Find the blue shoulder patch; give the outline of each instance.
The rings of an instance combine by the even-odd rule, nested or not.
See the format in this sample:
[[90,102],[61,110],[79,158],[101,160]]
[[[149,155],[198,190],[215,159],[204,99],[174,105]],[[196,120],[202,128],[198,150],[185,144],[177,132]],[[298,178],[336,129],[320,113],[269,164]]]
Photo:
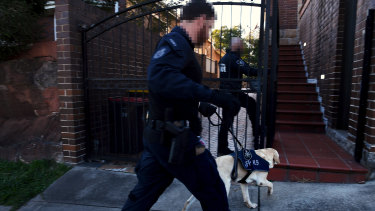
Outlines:
[[174,51],[183,51],[185,48],[185,43],[183,42],[187,42],[182,39],[185,39],[178,34],[179,33],[172,32],[170,33],[164,37],[165,41],[169,44]]
[[[243,149],[239,151],[238,152],[238,160],[240,160],[242,164],[243,167],[248,171],[255,171],[253,170],[260,171],[269,171],[269,165],[268,161],[265,160],[256,154],[254,150]],[[235,157],[235,153],[231,153],[233,154],[229,154],[233,157]]]
[[162,57],[167,54],[170,50],[168,47],[162,46],[164,47],[159,48],[154,54],[152,58],[153,59],[158,59]]

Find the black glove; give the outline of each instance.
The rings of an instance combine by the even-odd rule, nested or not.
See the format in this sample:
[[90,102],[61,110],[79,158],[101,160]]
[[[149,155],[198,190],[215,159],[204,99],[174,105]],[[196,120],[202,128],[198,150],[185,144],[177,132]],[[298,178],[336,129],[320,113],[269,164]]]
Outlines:
[[233,116],[237,115],[240,109],[240,103],[238,99],[231,94],[225,91],[215,90],[214,90],[212,95],[210,99],[210,102],[231,112]]
[[209,103],[204,102],[200,102],[200,104],[198,108],[198,110],[203,116],[208,117],[212,116],[216,111],[217,107]]

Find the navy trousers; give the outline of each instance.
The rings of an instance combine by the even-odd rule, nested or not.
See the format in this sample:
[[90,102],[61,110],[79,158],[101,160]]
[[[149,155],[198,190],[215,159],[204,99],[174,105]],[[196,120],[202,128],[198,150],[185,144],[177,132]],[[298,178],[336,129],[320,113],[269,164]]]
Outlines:
[[[225,187],[218,173],[216,162],[208,150],[197,156],[192,152],[196,150],[193,139],[191,144],[187,149],[186,163],[179,165],[169,164],[167,161],[169,153],[169,147],[158,143],[151,143],[145,139],[150,138],[160,137],[160,134],[154,134],[153,137],[145,137],[144,143],[145,147],[141,159],[137,165],[136,170],[138,182],[134,188],[130,193],[126,202],[122,210],[131,211],[145,211],[150,209],[164,191],[172,182],[175,177],[183,183],[192,194],[199,200],[204,211],[228,211],[229,209]],[[158,133],[156,131],[146,127],[146,133]]]
[[[225,109],[223,109],[222,112],[223,120],[220,127],[218,141],[218,153],[223,152],[226,150],[224,149],[228,147],[228,140],[227,140],[229,128],[231,127],[234,120],[234,116],[229,112]],[[252,124],[252,129],[254,137],[255,137],[256,129],[256,101],[251,97],[243,93],[231,93],[238,98],[240,102],[242,107],[246,108],[247,113]]]

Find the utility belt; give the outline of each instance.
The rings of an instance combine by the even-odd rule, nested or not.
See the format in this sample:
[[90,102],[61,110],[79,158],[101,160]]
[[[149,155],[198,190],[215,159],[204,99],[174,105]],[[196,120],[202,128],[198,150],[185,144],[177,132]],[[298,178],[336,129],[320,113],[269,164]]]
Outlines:
[[192,140],[191,139],[191,132],[189,126],[189,121],[187,120],[168,121],[156,120],[148,120],[147,127],[153,130],[157,131],[161,133],[160,137],[151,137],[147,133],[146,137],[149,137],[146,141],[153,144],[161,144],[170,147],[168,162],[172,164],[181,164],[185,162],[186,154],[189,144]]
[[[151,128],[152,129],[162,132],[164,131],[166,124],[166,122],[161,120],[149,120],[147,124],[147,126]],[[177,127],[189,127],[189,121],[187,120],[176,120],[178,121],[173,121],[172,124],[173,124]]]

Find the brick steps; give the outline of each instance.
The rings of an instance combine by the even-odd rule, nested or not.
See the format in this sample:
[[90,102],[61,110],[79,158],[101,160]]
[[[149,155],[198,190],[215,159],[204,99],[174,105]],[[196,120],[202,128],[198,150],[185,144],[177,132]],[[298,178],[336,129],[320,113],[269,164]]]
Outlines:
[[279,67],[279,71],[304,71],[304,65],[294,65],[284,64],[280,64]]
[[315,84],[308,84],[300,51],[300,47],[297,45],[288,46],[282,45],[280,48],[277,90],[277,99],[276,122],[276,128],[282,131],[302,131],[323,133],[325,129],[325,126],[322,120],[322,114],[320,110],[320,104],[318,101],[318,94],[316,93]]
[[279,153],[281,163],[270,170],[268,177],[269,180],[299,182],[318,182],[341,183],[361,183],[365,181],[368,170],[354,161],[353,157],[325,135],[321,133],[286,132],[286,131],[277,130],[275,135],[274,146],[273,146]]
[[294,83],[306,83],[306,80],[307,82],[305,75],[304,77],[296,76],[278,76],[278,83],[289,83],[287,82]]
[[302,61],[300,60],[280,60],[279,63],[279,65],[291,65],[296,66],[294,65],[302,66],[304,65]]
[[301,77],[305,77],[305,73],[306,75],[305,71],[301,70],[290,70],[284,71],[286,70],[281,70],[278,72],[278,76],[285,77],[294,77],[292,76]]
[[318,122],[322,120],[322,113],[319,111],[293,110],[285,110],[277,109],[276,114],[277,112],[276,119],[282,121],[282,120],[293,121],[306,122],[308,123],[312,121],[313,122]]
[[277,103],[277,110],[284,110],[307,111],[319,111],[320,107],[320,103],[316,101],[310,101],[292,100],[278,100]]
[[354,161],[353,157],[343,150],[325,135],[325,125],[322,120],[322,114],[320,110],[320,105],[314,84],[307,83],[307,79],[305,73],[299,46],[280,46],[278,78],[277,85],[276,133],[273,148],[277,149],[280,155],[281,164],[275,166],[268,175],[268,179],[279,181],[312,182],[358,183],[366,179],[367,170]]
[[325,125],[323,122],[319,121],[296,121],[290,120],[292,121],[284,120],[276,120],[276,129],[280,131],[287,132],[303,132],[320,133],[324,133],[325,129]]
[[[302,91],[308,91],[312,92],[315,91],[315,84],[304,83],[300,83],[282,82],[278,82],[277,87],[279,91],[297,90]],[[279,74],[279,76],[281,72],[280,70]],[[285,77],[287,77],[286,75]]]
[[277,91],[277,99],[280,100],[297,100],[308,101],[317,100],[318,96],[319,95],[315,92],[307,91]]

